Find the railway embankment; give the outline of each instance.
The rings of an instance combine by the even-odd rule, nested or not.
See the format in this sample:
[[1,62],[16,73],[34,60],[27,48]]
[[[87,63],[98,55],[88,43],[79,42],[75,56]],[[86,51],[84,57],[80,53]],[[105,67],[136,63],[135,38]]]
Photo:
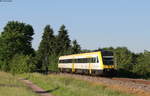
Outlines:
[[94,76],[95,77],[91,76],[84,75],[72,74],[65,74],[67,73],[63,74],[65,73],[61,74],[62,75],[64,75],[78,79],[88,81],[94,84],[107,86],[109,88],[123,92],[137,95],[138,96],[150,96],[150,81],[148,80],[137,79],[123,78],[110,78],[106,77]]

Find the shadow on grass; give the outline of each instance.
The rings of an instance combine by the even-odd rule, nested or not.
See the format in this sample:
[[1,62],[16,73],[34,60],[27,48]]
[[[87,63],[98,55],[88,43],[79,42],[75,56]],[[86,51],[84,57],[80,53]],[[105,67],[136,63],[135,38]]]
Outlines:
[[36,91],[36,93],[50,93],[59,89],[59,87],[57,87],[55,88],[50,90],[42,91]]
[[24,86],[12,84],[0,84],[0,87],[26,87]]

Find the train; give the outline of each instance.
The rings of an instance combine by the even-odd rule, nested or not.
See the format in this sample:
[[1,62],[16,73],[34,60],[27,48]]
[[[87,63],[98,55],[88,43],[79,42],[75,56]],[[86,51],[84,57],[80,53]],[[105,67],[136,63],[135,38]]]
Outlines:
[[105,50],[101,51],[91,52],[76,54],[74,54],[62,56],[59,57],[58,66],[58,67],[60,71],[60,72],[75,73],[85,74],[96,75],[114,75],[116,72],[116,66],[114,62],[114,55],[112,51],[103,51]]

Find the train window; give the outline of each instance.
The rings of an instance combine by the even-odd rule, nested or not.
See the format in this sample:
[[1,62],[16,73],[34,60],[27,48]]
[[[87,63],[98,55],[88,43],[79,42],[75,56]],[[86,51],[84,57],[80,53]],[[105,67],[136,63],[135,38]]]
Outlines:
[[78,63],[83,63],[83,59],[80,58]]
[[96,58],[94,58],[96,57],[92,58],[92,63],[96,63]]
[[78,59],[75,59],[75,63],[78,63]]
[[72,63],[72,59],[69,59],[69,63]]
[[88,62],[88,58],[84,58],[84,62],[82,63],[87,63]]
[[98,63],[99,61],[98,57],[96,57],[96,61],[94,62]]
[[94,58],[85,58],[73,59],[69,59],[59,60],[59,63],[97,63],[98,61],[98,56],[97,58],[93,57]]
[[92,58],[88,58],[88,63],[92,63]]
[[94,58],[91,58],[91,63],[95,63],[94,60]]
[[59,60],[59,63],[64,63],[64,60]]
[[114,61],[113,63],[113,58],[103,58],[104,65],[113,65]]
[[90,59],[86,58],[85,57],[85,62],[83,63],[88,63],[88,60]]
[[82,59],[85,61],[82,63],[87,63],[88,61],[88,59],[86,58]]
[[63,60],[63,63],[66,63],[66,60]]
[[112,58],[102,58],[105,60],[109,60],[110,61],[114,59]]
[[105,56],[113,56],[113,52],[111,51],[102,51],[102,55]]
[[59,63],[72,63],[72,59],[65,59],[63,60],[59,60]]
[[92,58],[92,63],[96,63],[96,58]]

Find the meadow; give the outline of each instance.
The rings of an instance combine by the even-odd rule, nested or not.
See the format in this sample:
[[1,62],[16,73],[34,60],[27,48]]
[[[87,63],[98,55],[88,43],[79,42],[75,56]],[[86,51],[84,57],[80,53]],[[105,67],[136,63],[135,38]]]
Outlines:
[[26,78],[27,78],[32,81],[32,82],[36,84],[47,91],[48,92],[56,96],[134,96],[131,94],[124,93],[117,91],[116,91],[105,86],[101,85],[97,85],[97,84],[86,81],[81,80],[73,78],[74,77],[70,77],[62,75],[58,75],[52,74],[48,75],[44,75],[36,73],[32,73],[34,74],[25,74],[20,76]]
[[32,90],[27,87],[19,81],[18,77],[17,77],[5,72],[0,72],[0,96],[38,96],[36,93],[32,92]]

